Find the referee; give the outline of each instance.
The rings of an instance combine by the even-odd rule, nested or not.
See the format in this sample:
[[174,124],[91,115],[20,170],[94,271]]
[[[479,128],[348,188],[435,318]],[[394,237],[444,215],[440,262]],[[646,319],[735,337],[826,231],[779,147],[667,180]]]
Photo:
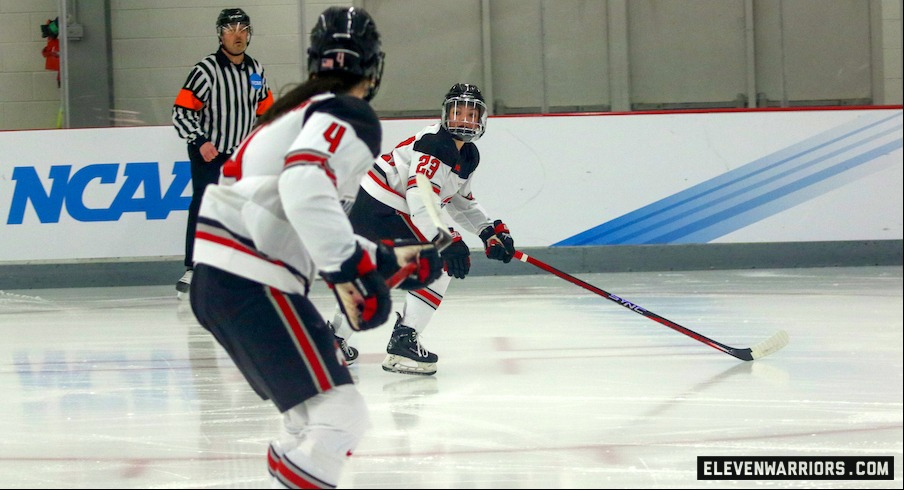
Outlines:
[[185,239],[185,273],[176,285],[178,298],[188,291],[193,271],[193,246],[199,208],[205,187],[218,182],[221,168],[241,141],[249,134],[259,115],[263,114],[274,102],[260,63],[244,53],[253,34],[250,18],[241,8],[229,8],[221,11],[215,23],[220,44],[218,51],[205,57],[192,68],[174,103],[172,114],[173,124],[180,137],[186,140],[191,164],[192,194]]

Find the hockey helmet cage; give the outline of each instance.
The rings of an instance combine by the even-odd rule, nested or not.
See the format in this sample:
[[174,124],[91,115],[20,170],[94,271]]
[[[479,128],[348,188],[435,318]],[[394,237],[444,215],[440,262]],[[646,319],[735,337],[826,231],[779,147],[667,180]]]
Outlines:
[[310,35],[310,46],[307,51],[308,57],[308,74],[336,71],[344,71],[373,81],[365,100],[370,101],[378,90],[382,76],[385,53],[382,50],[380,35],[372,18],[364,9],[352,7],[331,7],[322,12]]
[[442,126],[457,139],[467,142],[475,141],[481,137],[485,132],[487,120],[487,107],[480,91],[476,85],[464,83],[457,83],[451,87],[444,100],[442,112]]

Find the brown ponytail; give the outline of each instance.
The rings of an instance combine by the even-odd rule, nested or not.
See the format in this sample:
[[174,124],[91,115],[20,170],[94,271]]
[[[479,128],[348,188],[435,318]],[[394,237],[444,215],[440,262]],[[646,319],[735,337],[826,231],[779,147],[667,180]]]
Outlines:
[[363,80],[362,76],[352,74],[342,71],[329,71],[315,74],[305,82],[294,88],[285,95],[277,99],[267,111],[259,117],[256,125],[259,126],[276,119],[284,113],[293,109],[308,99],[321,93],[330,92],[340,94],[348,92]]

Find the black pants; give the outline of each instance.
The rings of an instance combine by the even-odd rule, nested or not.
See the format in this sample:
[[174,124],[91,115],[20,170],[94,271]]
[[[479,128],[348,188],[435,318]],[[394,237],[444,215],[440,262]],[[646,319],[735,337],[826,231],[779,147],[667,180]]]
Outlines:
[[184,264],[187,269],[193,267],[193,256],[194,236],[196,231],[198,215],[204,190],[208,185],[218,183],[221,168],[231,155],[223,152],[210,162],[205,162],[198,148],[192,145],[188,145],[188,153],[190,162],[192,189],[192,197],[189,210],[185,240],[185,253]]
[[[418,238],[406,219],[411,219],[392,208],[375,199],[362,189],[358,193],[356,200],[349,214],[349,218],[355,233],[375,242],[384,239],[399,239]],[[425,238],[429,240],[433,236]]]
[[353,383],[348,368],[337,349],[334,337],[317,310],[306,296],[287,293],[204,264],[198,264],[193,275],[190,298],[192,309],[200,324],[213,335],[229,355],[257,394],[264,399],[270,399],[283,412],[318,394],[340,385]]

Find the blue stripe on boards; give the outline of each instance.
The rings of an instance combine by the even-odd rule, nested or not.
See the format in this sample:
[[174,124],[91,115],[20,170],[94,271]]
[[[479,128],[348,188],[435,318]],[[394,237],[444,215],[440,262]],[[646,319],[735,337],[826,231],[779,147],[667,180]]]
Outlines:
[[825,193],[852,181],[849,175],[841,176],[901,147],[901,112],[889,116],[882,114],[866,114],[854,120],[692,187],[558,242],[555,246],[623,244],[627,245],[707,242]]

